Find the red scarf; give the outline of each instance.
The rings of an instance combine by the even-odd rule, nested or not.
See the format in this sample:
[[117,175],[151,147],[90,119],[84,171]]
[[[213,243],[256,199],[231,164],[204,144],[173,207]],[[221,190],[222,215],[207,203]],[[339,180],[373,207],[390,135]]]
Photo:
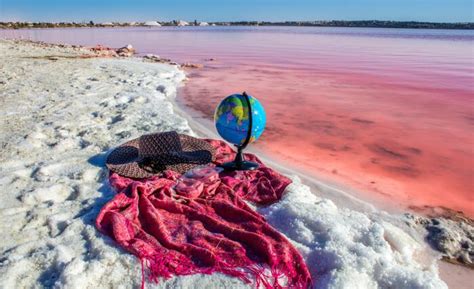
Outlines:
[[149,280],[157,282],[160,277],[168,278],[174,275],[188,275],[198,273],[208,274],[218,272],[238,278],[248,283],[255,282],[256,289],[262,284],[266,288],[308,288],[312,283],[310,274],[302,257],[286,238],[267,223],[265,219],[248,206],[244,200],[263,205],[278,201],[286,188],[291,182],[288,178],[263,165],[257,157],[251,154],[245,154],[248,160],[259,162],[262,166],[253,171],[222,172],[218,174],[211,167],[234,159],[235,153],[225,142],[214,140],[208,140],[216,149],[216,161],[209,169],[210,173],[202,177],[196,176],[192,179],[180,179],[181,175],[172,171],[165,171],[162,175],[146,179],[137,180],[123,177],[111,172],[109,181],[118,194],[103,207],[96,220],[96,226],[103,233],[114,239],[119,245],[139,258]]

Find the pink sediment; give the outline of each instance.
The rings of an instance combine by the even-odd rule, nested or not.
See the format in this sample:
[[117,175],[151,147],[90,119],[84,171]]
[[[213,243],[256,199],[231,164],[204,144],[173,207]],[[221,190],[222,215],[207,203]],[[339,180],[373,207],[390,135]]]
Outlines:
[[387,76],[367,73],[355,73],[344,70],[320,71],[300,69],[282,69],[277,67],[254,65],[242,65],[238,67],[202,70],[191,73],[189,82],[181,93],[184,103],[208,116],[212,116],[212,110],[223,96],[244,89],[261,100],[267,110],[268,126],[261,139],[254,144],[277,160],[283,161],[310,173],[353,186],[364,194],[363,198],[373,198],[407,206],[443,206],[462,211],[469,216],[474,216],[473,195],[473,152],[474,142],[472,132],[474,121],[472,100],[473,94],[460,79],[439,77],[430,75],[423,77],[400,74]]

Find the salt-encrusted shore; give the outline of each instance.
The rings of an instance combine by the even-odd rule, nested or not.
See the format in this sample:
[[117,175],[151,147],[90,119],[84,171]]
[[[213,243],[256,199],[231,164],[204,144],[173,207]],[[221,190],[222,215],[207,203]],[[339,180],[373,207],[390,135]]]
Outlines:
[[[185,78],[185,74],[176,66],[158,63],[147,63],[139,58],[96,58],[96,52],[80,47],[64,47],[6,40],[0,40],[0,190],[0,231],[4,237],[0,245],[0,288],[58,287],[64,288],[137,288],[141,280],[140,264],[136,258],[116,247],[113,241],[99,233],[94,226],[94,220],[100,209],[114,195],[107,183],[106,172],[103,167],[105,155],[111,148],[127,140],[149,132],[175,130],[182,133],[194,134],[187,120],[176,112],[173,102],[177,88]],[[297,176],[291,176],[294,181],[281,201],[270,206],[256,209],[275,227],[287,236],[304,256],[315,280],[315,288],[448,288],[439,276],[436,261],[440,256],[431,250],[425,241],[417,218],[394,216],[379,211],[361,212],[337,206],[331,201],[320,197],[301,182]],[[198,275],[174,278],[155,285],[147,284],[147,288],[251,288],[238,280],[217,274],[209,276]]]

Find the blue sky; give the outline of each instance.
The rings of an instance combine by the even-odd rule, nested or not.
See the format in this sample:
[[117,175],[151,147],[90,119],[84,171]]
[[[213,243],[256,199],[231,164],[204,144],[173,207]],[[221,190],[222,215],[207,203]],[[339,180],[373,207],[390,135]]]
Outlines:
[[438,22],[473,22],[473,0],[272,0],[183,0],[177,1],[169,0],[165,1],[161,0],[79,0],[75,1],[57,0],[0,0],[0,21],[18,20],[25,21],[140,21],[149,20],[170,20],[177,19],[207,21],[266,20],[270,21],[287,20],[359,20],[363,19],[431,21]]

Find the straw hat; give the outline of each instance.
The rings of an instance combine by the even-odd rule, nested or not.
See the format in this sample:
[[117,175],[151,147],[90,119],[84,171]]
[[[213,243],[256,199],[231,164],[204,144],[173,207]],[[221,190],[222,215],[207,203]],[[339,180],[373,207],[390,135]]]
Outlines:
[[147,178],[158,174],[166,170],[172,170],[183,173],[198,165],[202,165],[214,161],[215,157],[215,150],[208,142],[186,135],[172,131],[145,135],[127,142],[114,149],[108,156],[106,162],[106,166],[112,171],[117,173],[122,176],[133,178]]

